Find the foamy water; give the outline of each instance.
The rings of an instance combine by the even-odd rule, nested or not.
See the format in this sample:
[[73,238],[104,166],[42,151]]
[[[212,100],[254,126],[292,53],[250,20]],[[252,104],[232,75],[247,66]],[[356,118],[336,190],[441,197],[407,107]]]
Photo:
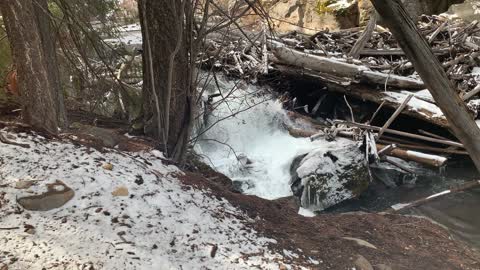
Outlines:
[[[205,161],[210,164],[216,169],[234,180],[245,182],[245,193],[259,196],[268,199],[273,199],[291,195],[290,184],[290,164],[295,157],[306,153],[315,148],[321,147],[321,142],[310,142],[310,138],[295,138],[289,135],[283,124],[288,118],[280,102],[274,100],[270,94],[253,86],[244,86],[234,91],[226,100],[220,102],[221,97],[217,98],[214,104],[215,109],[206,124],[207,131],[201,136],[195,147],[196,151],[205,156]],[[228,93],[235,83],[223,81],[221,88],[224,93]],[[235,115],[219,122],[212,126],[215,122],[233,114]]]

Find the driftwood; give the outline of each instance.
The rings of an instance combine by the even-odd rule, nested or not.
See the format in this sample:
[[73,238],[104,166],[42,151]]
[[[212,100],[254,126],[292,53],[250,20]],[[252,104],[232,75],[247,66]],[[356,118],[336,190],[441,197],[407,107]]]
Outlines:
[[463,144],[474,162],[478,170],[480,170],[480,129],[472,118],[465,104],[456,93],[456,90],[450,81],[441,64],[434,55],[429,44],[419,32],[411,18],[406,11],[401,1],[397,0],[383,1],[385,0],[372,0],[372,3],[396,38],[399,44],[427,86],[435,100],[446,116],[450,125],[456,136]]

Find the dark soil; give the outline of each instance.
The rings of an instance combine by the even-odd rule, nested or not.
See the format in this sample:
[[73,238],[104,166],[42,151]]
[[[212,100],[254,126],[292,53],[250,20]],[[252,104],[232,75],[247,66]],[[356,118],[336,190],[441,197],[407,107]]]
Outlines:
[[[381,264],[387,265],[394,269],[480,269],[480,254],[463,243],[452,239],[448,231],[426,219],[392,214],[373,214],[360,212],[343,214],[326,214],[311,218],[298,215],[298,207],[293,198],[285,198],[273,201],[265,200],[255,196],[240,194],[233,191],[230,179],[223,175],[203,166],[199,171],[187,173],[179,178],[184,184],[209,191],[213,196],[227,199],[234,205],[244,211],[252,218],[258,218],[258,222],[252,224],[253,228],[265,236],[275,239],[279,242],[271,247],[277,250],[296,250],[301,249],[303,254],[297,261],[311,269],[353,269],[356,256],[361,254],[374,266]],[[364,240],[374,245],[377,249],[361,246],[354,241],[342,239],[344,237],[352,237]],[[315,266],[308,262],[308,256],[322,263]]]

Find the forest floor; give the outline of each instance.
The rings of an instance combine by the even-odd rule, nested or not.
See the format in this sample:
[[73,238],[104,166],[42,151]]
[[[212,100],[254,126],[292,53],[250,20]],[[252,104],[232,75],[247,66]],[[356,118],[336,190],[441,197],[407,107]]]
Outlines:
[[29,148],[2,143],[0,152],[0,269],[277,269],[372,269],[370,265],[377,269],[480,269],[480,254],[463,243],[453,239],[446,230],[426,219],[406,216],[359,213],[331,214],[312,217],[300,216],[292,197],[271,201],[233,191],[230,179],[199,163],[188,170],[182,171],[145,141],[126,137],[115,149],[103,148],[95,138],[86,138],[79,134],[65,134],[57,138],[41,135],[22,128],[9,126],[2,130],[9,140],[29,145]]

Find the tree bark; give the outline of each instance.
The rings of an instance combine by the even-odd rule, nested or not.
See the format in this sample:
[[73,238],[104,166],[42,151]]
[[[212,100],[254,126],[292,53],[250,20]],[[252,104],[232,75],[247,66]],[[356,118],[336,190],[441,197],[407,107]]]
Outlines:
[[436,102],[448,120],[449,125],[468,151],[478,170],[480,170],[480,130],[469,113],[467,107],[458,95],[440,63],[433,53],[431,48],[428,43],[418,31],[414,22],[409,16],[400,0],[371,0],[374,6],[396,38],[400,46],[404,51],[406,55],[412,63],[431,93]]
[[48,8],[46,0],[1,0],[0,5],[0,10],[3,16],[17,72],[19,88],[22,98],[22,114],[24,121],[35,127],[54,134],[66,123],[65,111],[63,105],[63,97],[60,85],[55,50],[54,37],[51,30]]
[[192,51],[192,29],[191,29],[193,14],[188,0],[181,1],[175,0],[142,0],[138,2],[142,29],[143,43],[143,102],[145,129],[146,134],[160,141],[163,145],[166,155],[177,160],[181,160],[186,151],[190,135],[193,106],[192,98],[193,90],[194,59]]

